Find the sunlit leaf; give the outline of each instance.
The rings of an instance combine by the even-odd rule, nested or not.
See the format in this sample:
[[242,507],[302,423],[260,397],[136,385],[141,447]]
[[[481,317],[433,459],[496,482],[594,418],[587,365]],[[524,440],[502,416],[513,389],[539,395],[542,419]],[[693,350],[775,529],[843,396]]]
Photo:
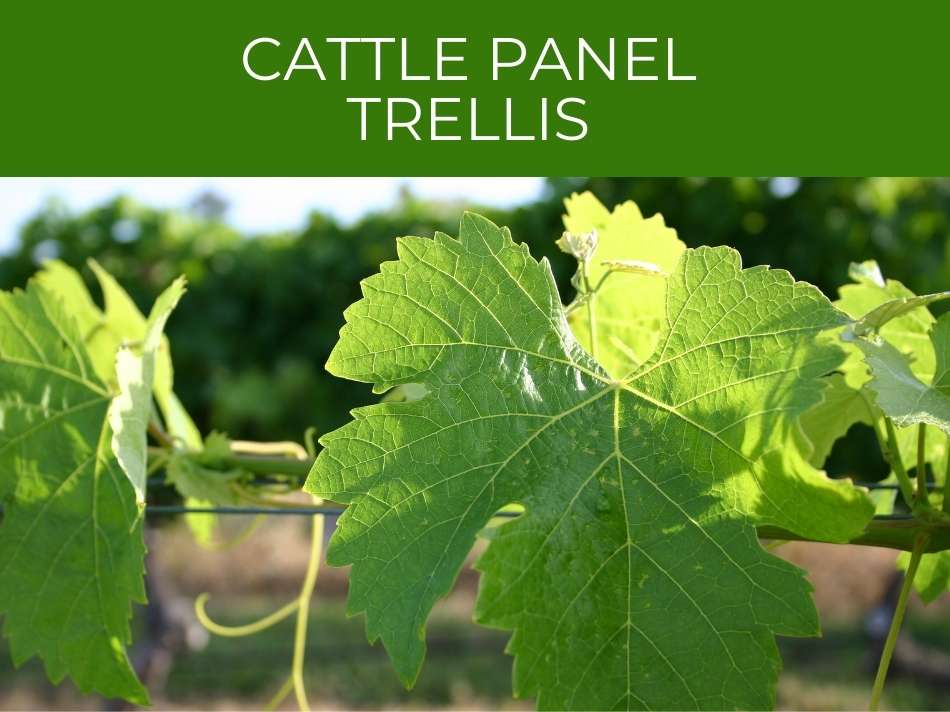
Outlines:
[[[138,487],[144,480],[144,462],[139,446],[144,444],[146,422],[136,409],[115,408],[111,419],[112,388],[101,376],[85,343],[95,316],[70,277],[55,293],[47,287],[56,276],[49,272],[22,291],[0,294],[0,498],[5,506],[0,530],[0,609],[14,662],[18,665],[35,655],[40,656],[50,679],[56,683],[69,675],[81,690],[147,705],[149,696],[136,677],[126,653],[132,602],[144,603],[142,518],[131,481]],[[177,297],[176,286],[159,303],[152,339],[158,338],[160,327]],[[126,473],[116,457],[113,424],[125,456]],[[78,300],[67,304],[59,296],[71,292]],[[143,379],[141,386],[148,394],[152,385]]]
[[597,359],[609,374],[618,378],[626,376],[650,357],[658,342],[665,312],[666,279],[650,270],[618,268],[618,264],[629,264],[634,260],[654,267],[662,273],[672,273],[685,248],[673,229],[666,226],[661,215],[644,218],[636,204],[629,200],[609,212],[590,192],[573,195],[565,201],[566,213],[563,223],[570,233],[583,234],[595,230],[598,244],[589,259],[588,271],[591,284],[596,285],[612,271],[590,300],[590,310],[585,303],[570,313],[569,322],[578,341],[591,353],[589,314],[595,313],[597,329]]
[[112,449],[120,465],[132,484],[140,507],[144,507],[148,461],[146,433],[152,413],[152,394],[156,376],[156,356],[161,344],[166,322],[184,292],[185,279],[179,278],[158,297],[147,321],[143,340],[138,345],[124,345],[119,348],[116,361],[116,378],[118,390],[109,412],[109,423],[112,430]]
[[845,482],[829,482],[793,451],[783,452],[790,422],[821,398],[821,378],[841,363],[841,350],[814,337],[847,321],[817,290],[778,270],[740,269],[738,254],[727,248],[689,250],[674,266],[661,294],[637,282],[613,295],[636,301],[644,290],[664,303],[650,357],[622,382],[582,350],[569,326],[549,268],[489,221],[466,214],[458,240],[443,235],[399,240],[399,258],[362,284],[364,298],[346,310],[346,325],[326,367],[339,376],[371,383],[378,393],[409,382],[425,386],[423,399],[358,408],[351,423],[328,435],[305,488],[321,497],[349,504],[327,553],[331,565],[352,565],[348,610],[365,614],[368,637],[382,640],[404,682],[414,682],[425,654],[425,621],[435,601],[448,593],[477,535],[500,509],[515,502],[525,509],[520,518],[495,528],[478,568],[483,572],[476,614],[481,623],[514,631],[508,650],[515,655],[514,690],[545,708],[762,708],[771,706],[780,663],[774,635],[814,635],[818,626],[809,586],[799,570],[761,549],[754,526],[768,522],[822,540],[845,541],[862,530],[873,510],[865,495]]

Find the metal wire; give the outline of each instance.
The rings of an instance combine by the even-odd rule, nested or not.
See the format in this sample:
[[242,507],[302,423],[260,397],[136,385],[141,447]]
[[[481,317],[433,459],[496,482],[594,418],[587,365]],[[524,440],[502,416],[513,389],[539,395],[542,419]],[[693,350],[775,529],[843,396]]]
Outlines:
[[[871,490],[899,490],[899,485],[895,483],[869,482],[855,482],[854,486],[862,487]],[[941,488],[942,486],[933,482],[927,482],[927,489],[930,491],[935,491]]]
[[[160,505],[152,504],[146,506],[146,515],[151,516],[194,514],[223,515],[277,515],[312,516],[316,515],[339,516],[345,511],[344,507],[315,505],[311,506],[295,505],[291,507],[249,506],[223,506],[191,507],[183,505]],[[856,482],[854,485],[874,490],[898,490],[897,484]],[[909,520],[915,518],[910,514],[877,515],[874,520]],[[521,513],[500,511],[493,516],[505,518],[517,517]],[[930,489],[934,489],[938,486],[928,482]],[[0,505],[0,515],[4,508]]]
[[320,514],[327,515],[341,515],[346,509],[341,507],[319,506],[296,506],[289,508],[258,506],[241,507],[231,506],[191,507],[180,505],[148,505],[145,512],[150,515],[197,514],[236,515],[296,515],[311,516]]
[[[324,506],[295,506],[291,508],[253,506],[247,507],[224,506],[218,507],[189,507],[181,505],[147,505],[146,514],[151,515],[196,514],[239,515],[299,515],[308,516],[319,515],[336,516],[340,515],[346,510],[342,507]],[[499,511],[495,516],[502,517],[514,517],[520,513]]]
[[[295,506],[291,508],[267,507],[190,507],[178,505],[148,505],[145,514],[152,515],[198,514],[233,515],[285,515],[312,516],[316,515],[337,516],[344,512],[346,508],[327,506]],[[888,515],[878,515],[873,518],[879,521],[901,521],[914,519],[913,514],[890,514]],[[493,517],[510,518],[518,517],[521,513],[500,511],[495,513]]]

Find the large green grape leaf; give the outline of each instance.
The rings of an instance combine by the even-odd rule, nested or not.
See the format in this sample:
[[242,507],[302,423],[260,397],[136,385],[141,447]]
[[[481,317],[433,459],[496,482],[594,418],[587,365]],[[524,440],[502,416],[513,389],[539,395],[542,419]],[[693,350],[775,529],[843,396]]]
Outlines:
[[[660,276],[618,271],[609,276],[590,301],[597,327],[597,359],[609,374],[622,379],[649,358],[656,346],[660,332],[666,296],[666,279]],[[590,191],[565,199],[564,228],[573,233],[597,232],[597,245],[589,261],[589,278],[592,284],[598,284],[615,261],[636,260],[652,263],[667,273],[672,272],[685,248],[673,229],[666,226],[661,214],[645,219],[635,202],[628,201],[608,211]],[[586,305],[571,312],[569,322],[577,339],[589,353],[594,353],[590,341],[589,312]]]
[[399,258],[362,283],[364,298],[351,307],[327,367],[333,374],[371,383],[377,393],[405,383],[423,384],[427,394],[418,401],[383,403],[353,411],[354,421],[326,437],[305,489],[348,505],[327,553],[331,565],[352,565],[348,610],[365,614],[369,639],[382,639],[403,681],[412,684],[424,658],[426,617],[437,599],[448,593],[479,531],[506,504],[521,504],[526,513],[495,530],[479,566],[483,574],[476,612],[481,623],[515,631],[508,649],[515,655],[515,694],[537,696],[541,707],[763,708],[771,705],[780,662],[773,635],[813,635],[818,621],[801,571],[761,549],[754,525],[770,523],[819,539],[844,541],[861,531],[872,513],[867,497],[846,483],[829,482],[773,446],[785,442],[788,419],[820,399],[819,377],[834,369],[842,354],[832,342],[816,343],[815,334],[846,321],[818,291],[780,271],[740,268],[738,254],[727,248],[687,250],[672,275],[656,353],[625,382],[613,378],[579,346],[566,321],[550,269],[488,220],[466,214],[459,237],[400,238]]
[[[0,530],[0,611],[14,662],[18,665],[34,655],[42,657],[49,678],[57,683],[68,674],[80,689],[147,705],[149,697],[130,666],[125,647],[130,639],[131,602],[146,602],[142,579],[144,550],[139,512],[130,479],[144,478],[144,471],[131,469],[127,478],[115,456],[109,413],[113,395],[95,368],[73,307],[81,312],[82,302],[68,305],[45,286],[48,278],[33,281],[26,290],[0,294],[0,497],[5,505]],[[146,427],[140,419],[113,419],[127,438],[144,441]],[[132,458],[126,462],[130,468],[145,468]],[[171,309],[174,300],[166,300],[160,309]]]

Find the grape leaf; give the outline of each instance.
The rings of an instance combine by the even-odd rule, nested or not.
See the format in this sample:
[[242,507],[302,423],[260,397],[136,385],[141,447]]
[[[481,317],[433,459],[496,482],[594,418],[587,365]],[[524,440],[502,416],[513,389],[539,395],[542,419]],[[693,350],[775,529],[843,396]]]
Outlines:
[[[148,323],[131,298],[113,277],[94,260],[90,260],[89,264],[99,281],[105,302],[103,338],[109,341],[113,349],[128,341],[139,341],[147,338]],[[156,351],[154,370],[154,395],[163,416],[168,432],[187,448],[197,450],[203,445],[199,431],[173,391],[173,370],[170,349],[167,337],[162,336]]]
[[168,318],[183,294],[185,281],[180,277],[158,297],[146,323],[144,337],[140,345],[119,347],[116,359],[116,378],[119,392],[113,400],[109,413],[109,424],[112,430],[112,449],[120,466],[132,484],[139,507],[144,508],[148,458],[147,453],[147,430],[152,412],[152,393],[156,375],[156,357],[161,343],[163,331]]
[[[232,485],[246,477],[247,473],[241,470],[229,469],[223,459],[232,456],[229,438],[220,432],[211,432],[204,441],[203,448],[198,452],[176,452],[170,457],[166,467],[166,478],[184,498],[188,508],[211,508],[217,506],[238,506],[244,503]],[[197,543],[206,548],[217,549],[220,545],[214,540],[219,518],[210,512],[185,513],[185,520]]]
[[[565,226],[572,234],[597,233],[596,247],[590,262],[591,283],[599,281],[611,267],[638,259],[650,261],[667,273],[672,271],[686,247],[665,224],[661,214],[645,220],[636,204],[629,201],[609,212],[591,192],[584,192],[566,200]],[[656,348],[666,307],[666,282],[652,273],[638,279],[611,275],[593,299],[598,327],[598,360],[609,373],[626,374],[649,357]],[[800,418],[798,425],[790,428],[796,446],[811,466],[821,468],[832,446],[855,422],[869,422],[868,405],[861,393],[848,387],[839,374],[832,374],[825,382],[826,388],[822,402],[816,404]],[[569,312],[568,319],[577,340],[590,352],[588,312],[584,307]],[[800,462],[785,464],[788,469],[804,470],[808,466]],[[822,477],[816,473],[809,473],[808,477]],[[876,270],[876,263],[868,264]]]
[[[915,301],[920,298],[898,281],[891,279],[882,282],[879,268],[872,260],[861,265],[852,264],[850,272],[856,283],[845,285],[839,289],[839,298],[834,305],[855,320],[863,320],[869,324],[873,322],[875,330],[888,342],[908,357],[912,364],[912,371],[920,377],[928,378],[932,375],[935,367],[934,356],[929,334],[935,320],[928,310]],[[848,377],[848,383],[857,388],[867,381],[868,377],[859,352],[855,349],[850,349],[851,357],[842,368]],[[914,308],[906,312],[894,308],[914,304]],[[865,276],[869,269],[876,273],[876,279]],[[893,316],[889,319],[882,318],[889,314]],[[893,318],[894,310],[899,313]]]
[[[201,502],[204,507],[215,504],[237,506],[241,501],[230,485],[244,474],[241,470],[226,470],[221,460],[231,455],[230,443],[226,436],[217,432],[211,432],[206,440],[202,452],[195,454],[173,454],[167,467],[167,478],[184,497],[196,502]],[[201,515],[200,519],[204,519],[207,515]]]
[[[658,341],[665,306],[666,280],[661,276],[625,271],[614,271],[590,299],[597,327],[597,359],[610,375],[621,378],[630,373],[653,353]],[[606,263],[635,260],[651,263],[668,273],[672,272],[685,248],[673,229],[666,226],[662,215],[657,214],[645,220],[635,202],[628,201],[608,211],[591,192],[571,195],[565,202],[564,226],[570,233],[586,233],[596,229],[598,238],[597,245],[589,262],[589,280],[596,285],[613,266]],[[578,341],[592,354],[588,310],[585,305],[569,313],[569,322]]]
[[[880,337],[908,358],[912,372],[919,378],[930,380],[935,368],[934,351],[929,337],[935,319],[924,306],[930,301],[930,297],[919,298],[897,280],[884,279],[876,261],[850,265],[849,273],[854,282],[841,288],[835,306],[860,323],[873,324]],[[801,417],[800,424],[806,437],[806,456],[818,467],[822,457],[826,457],[832,445],[857,422],[874,425],[883,433],[883,416],[873,404],[873,397],[865,388],[869,377],[862,353],[856,346],[843,342],[848,355],[846,360],[838,369],[842,374],[829,378],[825,401],[814,406]],[[906,468],[914,468],[917,458],[917,428],[897,428],[898,450]],[[927,462],[936,467],[947,458],[946,440],[935,430],[927,439]],[[894,499],[888,492],[877,491],[871,496],[879,502],[879,513],[889,513],[893,508]],[[887,481],[896,482],[893,472]]]
[[901,297],[889,300],[866,314],[852,327],[857,335],[863,335],[877,331],[889,322],[893,320],[934,303],[950,298],[950,291],[925,295]]
[[[94,366],[71,308],[45,286],[49,277],[31,281],[26,290],[0,294],[0,497],[4,502],[3,524],[0,528],[0,609],[14,662],[19,665],[34,655],[42,657],[49,679],[58,683],[68,674],[84,693],[94,690],[107,697],[121,697],[137,704],[148,704],[148,696],[131,667],[124,647],[130,639],[131,602],[146,602],[142,579],[144,550],[141,523],[131,482],[145,474],[133,469],[127,479],[113,452],[109,412],[112,395]],[[115,421],[127,438],[145,439],[142,420],[121,418]],[[172,308],[174,300],[166,296],[160,300],[162,310]],[[144,463],[129,461],[131,467],[142,467]]]
[[885,280],[878,264],[875,260],[869,260],[859,263],[850,263],[848,273],[854,283],[875,287],[886,288],[888,283]]
[[846,483],[819,478],[774,446],[785,441],[788,414],[798,414],[820,398],[819,378],[840,363],[841,349],[814,341],[817,333],[846,321],[814,287],[794,282],[785,271],[740,268],[738,254],[727,248],[687,250],[672,274],[657,350],[628,380],[616,380],[582,349],[570,331],[547,261],[537,262],[503,230],[477,215],[464,215],[459,237],[400,238],[399,258],[362,283],[364,298],[352,306],[326,368],[336,375],[373,384],[376,393],[407,383],[421,383],[428,393],[422,399],[357,408],[352,422],[327,436],[305,488],[313,494],[349,504],[327,551],[330,565],[352,565],[348,611],[365,614],[368,638],[382,640],[405,684],[414,682],[425,652],[425,621],[435,601],[449,591],[479,531],[506,504],[522,504],[526,513],[495,530],[478,568],[483,572],[477,608],[479,622],[513,631],[516,695],[537,695],[540,707],[764,708],[772,704],[779,663],[774,634],[813,635],[818,621],[801,571],[761,549],[754,526],[765,522],[830,541],[844,541],[861,531],[872,513],[867,497]]
[[[166,470],[168,480],[184,498],[186,506],[199,508],[222,504],[234,504],[233,499],[204,499],[191,496],[190,492],[200,489],[206,493],[216,491],[217,475],[196,465],[188,459],[188,453],[200,452],[204,446],[200,432],[173,390],[173,371],[170,348],[167,337],[163,336],[156,351],[154,368],[153,393],[164,420],[166,429],[175,441],[178,451],[170,457]],[[89,263],[98,280],[105,300],[102,337],[112,349],[129,341],[138,341],[146,338],[148,323],[131,298],[116,280],[93,259]],[[211,542],[217,523],[217,516],[209,513],[185,515],[185,521],[199,543],[206,545]],[[208,477],[209,481],[203,484],[196,481],[199,477]]]
[[[921,558],[913,584],[924,603],[931,603],[944,593],[950,588],[950,552],[945,551],[934,553],[924,554]],[[905,571],[909,568],[911,555],[907,552],[902,552],[897,561],[898,567]]]
[[931,332],[931,341],[933,345],[935,356],[935,369],[931,381],[933,388],[943,395],[950,397],[950,315],[944,314],[936,322]]
[[[845,340],[855,345],[862,351],[871,376],[868,386],[874,393],[877,405],[897,426],[906,427],[919,424],[930,425],[950,434],[950,392],[943,386],[927,385],[912,372],[910,363],[904,354],[884,339],[876,336],[862,337],[849,329],[842,334]],[[950,321],[945,317],[937,322],[934,332],[944,343],[948,339],[941,333],[950,327]],[[941,374],[941,381],[946,377]]]
[[[171,457],[167,467],[167,478],[183,496],[204,506],[223,505],[235,506],[241,503],[241,500],[228,485],[242,475],[240,471],[224,471],[206,468],[193,457],[175,454]],[[200,518],[207,517],[203,513]]]
[[803,413],[798,422],[805,440],[799,444],[799,448],[814,467],[822,467],[829,455],[835,442],[846,434],[851,427],[858,423],[872,426],[874,415],[870,406],[860,390],[849,386],[845,376],[840,373],[829,374],[825,381],[826,386],[823,392],[823,399]]
[[74,320],[95,372],[101,382],[111,387],[115,385],[116,352],[122,341],[121,337],[113,336],[106,322],[105,315],[94,302],[82,278],[78,272],[59,260],[49,260],[43,264],[43,268],[34,275],[33,281],[58,298],[64,304],[69,305],[69,312]]

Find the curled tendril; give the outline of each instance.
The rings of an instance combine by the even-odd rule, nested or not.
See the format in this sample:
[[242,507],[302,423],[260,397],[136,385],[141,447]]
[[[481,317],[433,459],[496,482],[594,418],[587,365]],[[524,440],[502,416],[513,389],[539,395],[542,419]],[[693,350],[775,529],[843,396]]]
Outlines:
[[[224,626],[212,620],[205,609],[210,594],[203,593],[195,600],[195,613],[199,622],[211,633],[227,637],[239,637],[252,635],[267,629],[296,613],[296,622],[291,673],[284,685],[277,692],[268,705],[268,709],[274,709],[293,690],[299,709],[303,711],[309,710],[304,678],[304,664],[309,618],[309,606],[318,575],[324,535],[324,514],[312,515],[311,545],[306,574],[298,597],[276,611],[254,622],[239,626]],[[314,505],[322,504],[322,500],[313,497]]]
[[252,623],[239,626],[227,626],[219,624],[211,619],[206,610],[206,604],[211,595],[207,593],[201,593],[195,601],[195,613],[198,620],[208,631],[214,634],[226,637],[241,637],[255,634],[269,628],[292,615],[300,607],[300,599],[295,599],[276,611]]

